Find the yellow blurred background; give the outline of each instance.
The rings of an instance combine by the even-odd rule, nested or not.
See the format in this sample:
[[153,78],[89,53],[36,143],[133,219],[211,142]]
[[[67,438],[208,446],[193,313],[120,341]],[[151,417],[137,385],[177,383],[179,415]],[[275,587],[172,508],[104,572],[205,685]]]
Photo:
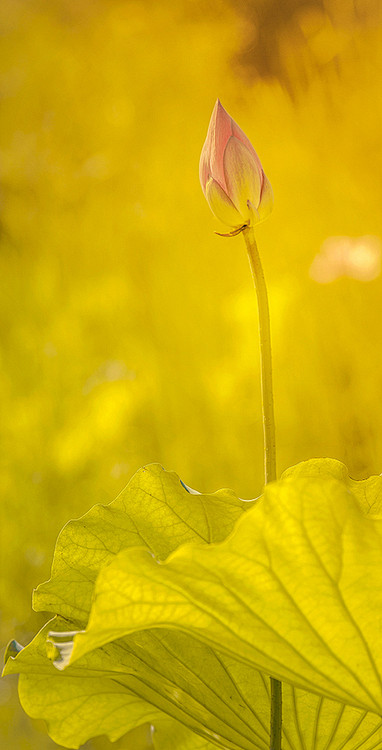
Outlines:
[[[312,456],[331,456],[346,462],[354,479],[382,472],[382,281],[379,274],[382,231],[382,21],[380,0],[3,0],[0,7],[1,185],[0,305],[1,347],[1,644],[13,637],[26,644],[46,618],[30,612],[31,588],[48,577],[55,539],[63,524],[98,503],[112,501],[140,465],[154,461],[177,471],[186,483],[205,492],[229,485],[242,497],[254,497],[261,492],[263,471],[256,304],[242,237],[223,239],[213,233],[222,230],[208,209],[198,182],[198,161],[216,96],[253,142],[274,189],[276,207],[257,235],[269,289],[272,323],[279,470]],[[0,746],[12,750],[54,749],[42,724],[29,720],[18,705],[15,679],[0,683]],[[89,742],[87,748],[110,748],[106,739]],[[126,749],[123,739],[112,747]]]

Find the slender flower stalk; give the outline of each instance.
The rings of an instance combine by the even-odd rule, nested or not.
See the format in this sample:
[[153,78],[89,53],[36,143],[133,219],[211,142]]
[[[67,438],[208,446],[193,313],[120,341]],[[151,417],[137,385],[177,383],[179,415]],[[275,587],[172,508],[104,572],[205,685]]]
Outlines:
[[255,286],[258,304],[260,349],[261,378],[264,446],[265,484],[276,480],[276,453],[274,407],[273,396],[272,361],[270,328],[270,320],[267,290],[262,266],[258,250],[253,227],[249,224],[242,231],[246,246],[251,270]]
[[[274,407],[273,398],[272,361],[270,328],[270,320],[268,298],[265,280],[253,228],[250,224],[243,229],[243,236],[246,244],[249,261],[255,286],[258,304],[260,348],[262,401],[264,444],[265,484],[276,480],[276,453]],[[282,714],[282,682],[270,677],[271,697],[270,740],[270,750],[281,750]]]
[[[230,237],[243,233],[257,296],[259,320],[262,403],[264,440],[265,484],[276,480],[276,456],[272,374],[272,363],[269,306],[266,285],[253,227],[270,213],[273,203],[273,195],[271,186],[264,173],[259,159],[248,138],[229,115],[218,100],[213,111],[200,161],[200,181],[207,201],[216,217],[231,228],[231,232],[221,235]],[[271,697],[270,738],[270,750],[281,750],[282,722],[282,685],[280,681],[270,677]]]

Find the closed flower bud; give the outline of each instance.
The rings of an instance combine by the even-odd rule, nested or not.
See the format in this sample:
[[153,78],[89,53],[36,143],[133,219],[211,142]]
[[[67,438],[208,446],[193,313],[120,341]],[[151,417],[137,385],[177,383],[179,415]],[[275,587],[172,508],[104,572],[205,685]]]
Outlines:
[[211,118],[205,143],[202,150],[199,169],[201,185],[209,206],[216,217],[225,224],[235,229],[247,225],[260,222],[268,216],[273,207],[273,195],[271,186],[262,168],[261,163],[251,143],[244,133],[217,100]]

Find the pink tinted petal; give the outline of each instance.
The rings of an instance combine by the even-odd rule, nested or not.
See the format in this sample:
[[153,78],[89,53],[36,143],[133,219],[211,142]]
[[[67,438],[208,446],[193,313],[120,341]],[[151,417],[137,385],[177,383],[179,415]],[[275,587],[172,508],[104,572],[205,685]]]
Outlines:
[[210,176],[209,169],[209,164],[207,150],[207,142],[205,142],[201,154],[199,165],[199,176],[201,185],[204,195],[206,195],[206,187],[208,180]]
[[206,196],[209,206],[216,217],[225,224],[233,228],[239,227],[246,222],[235,207],[218,182],[211,178],[208,182],[206,188]]
[[226,111],[222,106],[219,100],[217,100],[210,121],[206,142],[209,173],[221,186],[226,191],[226,186],[223,161],[225,148],[228,141],[232,134],[232,120]]
[[227,187],[227,193],[233,203],[247,222],[249,215],[247,204],[248,199],[256,209],[259,205],[261,191],[263,180],[263,173],[261,168],[259,169],[253,158],[253,155],[243,143],[235,137],[231,137],[226,146],[224,157],[224,168]]
[[249,139],[233,119],[232,122],[232,134],[240,141],[246,146],[253,156],[258,168],[258,169],[262,171],[262,166],[259,158]]
[[258,209],[259,216],[261,222],[268,217],[272,210],[274,201],[273,195],[273,191],[269,181],[265,174],[263,172],[263,184],[261,194],[260,203]]

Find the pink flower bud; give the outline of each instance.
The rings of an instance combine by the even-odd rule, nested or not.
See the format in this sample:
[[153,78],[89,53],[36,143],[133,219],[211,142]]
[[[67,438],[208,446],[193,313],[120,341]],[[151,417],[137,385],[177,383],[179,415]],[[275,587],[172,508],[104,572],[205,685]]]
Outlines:
[[273,207],[273,194],[271,186],[263,171],[260,161],[250,141],[217,99],[211,118],[206,139],[201,154],[199,171],[201,185],[209,206],[216,217],[225,224],[233,228],[238,228],[251,222],[258,223],[267,217]]

